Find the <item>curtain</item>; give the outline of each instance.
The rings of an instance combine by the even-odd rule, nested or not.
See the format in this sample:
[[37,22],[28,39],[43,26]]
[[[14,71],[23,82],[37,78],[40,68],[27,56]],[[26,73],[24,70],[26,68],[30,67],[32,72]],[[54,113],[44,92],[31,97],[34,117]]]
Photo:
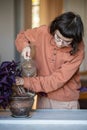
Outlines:
[[40,0],[40,25],[46,24],[47,25],[57,16],[61,14],[63,11],[63,0]]
[[33,27],[32,26],[32,0],[24,0],[24,27],[25,29]]

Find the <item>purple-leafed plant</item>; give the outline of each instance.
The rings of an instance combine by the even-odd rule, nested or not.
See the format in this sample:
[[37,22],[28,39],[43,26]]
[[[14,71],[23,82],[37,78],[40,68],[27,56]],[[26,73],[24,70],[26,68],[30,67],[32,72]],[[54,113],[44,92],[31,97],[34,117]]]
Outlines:
[[8,106],[10,101],[10,97],[11,97],[13,92],[12,89],[13,84],[15,84],[15,77],[17,76],[21,76],[21,71],[19,67],[17,62],[13,61],[5,61],[1,63],[0,68],[0,106],[4,108],[4,109]]

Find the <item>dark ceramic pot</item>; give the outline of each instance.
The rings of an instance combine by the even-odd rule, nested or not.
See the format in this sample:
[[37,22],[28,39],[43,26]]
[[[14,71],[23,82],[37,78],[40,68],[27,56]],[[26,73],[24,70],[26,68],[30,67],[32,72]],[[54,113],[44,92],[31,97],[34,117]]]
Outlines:
[[10,110],[12,114],[13,117],[28,117],[31,111],[34,101],[34,97],[30,98],[32,97],[26,96],[23,97],[19,96],[14,96],[16,97],[11,97],[10,106]]

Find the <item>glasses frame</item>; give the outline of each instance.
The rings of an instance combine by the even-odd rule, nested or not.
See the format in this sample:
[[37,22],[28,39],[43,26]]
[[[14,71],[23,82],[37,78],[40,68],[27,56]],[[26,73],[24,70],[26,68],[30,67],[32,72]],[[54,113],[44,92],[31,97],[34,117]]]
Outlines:
[[58,36],[59,35],[55,33],[54,37],[56,42],[61,42],[63,46],[68,46],[72,43],[72,39],[71,41],[66,41],[62,39]]

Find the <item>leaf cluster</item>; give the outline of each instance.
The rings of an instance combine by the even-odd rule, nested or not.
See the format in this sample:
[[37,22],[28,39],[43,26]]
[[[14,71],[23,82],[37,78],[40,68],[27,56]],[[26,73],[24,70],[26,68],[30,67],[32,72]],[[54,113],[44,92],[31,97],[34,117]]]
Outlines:
[[8,105],[10,101],[10,97],[11,97],[13,92],[12,88],[13,84],[15,84],[16,75],[17,76],[21,76],[21,71],[19,67],[19,63],[14,61],[15,60],[11,61],[5,61],[1,63],[0,68],[0,106],[4,108],[5,109]]

